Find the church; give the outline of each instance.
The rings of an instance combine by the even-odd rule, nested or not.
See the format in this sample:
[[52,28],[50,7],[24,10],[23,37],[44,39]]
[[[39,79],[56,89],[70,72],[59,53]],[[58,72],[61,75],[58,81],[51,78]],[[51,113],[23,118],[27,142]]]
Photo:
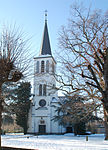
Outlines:
[[55,110],[59,100],[58,93],[53,87],[57,86],[56,85],[56,81],[54,77],[54,75],[56,71],[56,62],[52,54],[52,53],[49,36],[47,24],[47,14],[45,14],[45,22],[43,35],[42,42],[40,50],[39,56],[34,58],[34,95],[33,100],[29,114],[28,125],[28,133],[39,134],[61,134],[66,132],[66,128],[60,125],[58,121],[55,122],[53,119],[57,112]]

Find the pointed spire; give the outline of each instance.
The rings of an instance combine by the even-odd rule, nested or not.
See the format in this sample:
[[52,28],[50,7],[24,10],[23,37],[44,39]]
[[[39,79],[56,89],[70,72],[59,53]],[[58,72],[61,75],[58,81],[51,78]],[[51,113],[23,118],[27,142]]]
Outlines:
[[45,11],[45,23],[43,35],[42,43],[40,51],[40,55],[52,55],[51,50],[49,37],[47,25],[47,11]]

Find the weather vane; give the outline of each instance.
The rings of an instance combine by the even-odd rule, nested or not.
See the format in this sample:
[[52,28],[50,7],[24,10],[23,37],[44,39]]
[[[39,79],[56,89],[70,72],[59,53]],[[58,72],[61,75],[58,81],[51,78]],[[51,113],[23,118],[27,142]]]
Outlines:
[[49,11],[45,10],[45,22],[47,22],[47,12]]

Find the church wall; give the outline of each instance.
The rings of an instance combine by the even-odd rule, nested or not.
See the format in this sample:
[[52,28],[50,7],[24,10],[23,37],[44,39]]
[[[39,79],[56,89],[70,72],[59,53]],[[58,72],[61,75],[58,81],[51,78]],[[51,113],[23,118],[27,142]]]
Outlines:
[[[53,57],[47,58],[44,57],[44,59],[43,58],[39,57],[36,59],[35,60],[35,65],[34,63],[35,67],[34,73],[35,71],[34,77],[35,75],[34,80],[34,92],[36,96],[39,96],[39,85],[42,84],[47,84],[47,93],[48,91],[47,96],[50,96],[51,91],[53,94],[53,95],[57,97],[57,91],[56,93],[53,91],[52,90],[52,86],[56,86],[56,82],[54,77],[52,73],[52,61],[54,63],[53,59],[51,58]],[[46,63],[48,59],[49,61],[49,65],[50,63],[49,68],[49,73],[43,72],[42,74],[41,71],[41,61],[43,61],[44,60],[45,64],[45,69],[44,69],[46,72]],[[36,64],[38,60],[40,65],[39,66],[39,73],[36,73]]]
[[[56,82],[54,77],[53,74],[49,74],[51,73],[51,69],[50,68],[50,73],[45,73],[47,72],[41,73],[36,73],[36,62],[39,61],[39,63],[44,59],[39,57],[38,59],[35,59],[35,71],[34,78],[34,96],[35,94],[33,101],[32,113],[31,118],[29,124],[30,128],[29,126],[28,132],[31,133],[38,133],[39,131],[39,129],[40,121],[43,120],[45,121],[46,129],[46,133],[48,134],[53,133],[57,134],[60,133],[64,133],[65,131],[65,129],[61,126],[60,126],[58,122],[53,121],[52,119],[55,115],[55,108],[50,106],[53,104],[56,105],[59,103],[51,103],[53,98],[58,99],[58,96],[57,91],[53,90],[52,87],[54,85],[56,85]],[[46,96],[39,96],[39,86],[40,84],[44,85],[45,83],[47,86],[47,90]],[[39,106],[39,102],[42,98],[43,99],[46,101],[46,105],[43,108]],[[44,58],[45,63],[48,59],[50,63],[50,65],[53,60],[52,58]],[[39,66],[39,72],[41,68]]]
[[64,129],[63,126],[60,125],[58,121],[56,121],[52,120],[54,117],[56,115],[57,115],[56,107],[53,107],[58,105],[58,101],[57,103],[58,99],[56,102],[52,102],[51,105],[51,119],[52,121],[51,122],[52,129],[52,133],[65,133],[66,131],[65,127]]
[[[46,73],[46,63],[48,59],[49,62],[49,73],[52,74],[52,70],[53,68],[52,67],[53,63],[56,68],[55,63],[55,62],[52,56],[48,57],[47,56],[45,57],[46,56],[42,57],[40,56],[34,59],[35,60],[34,65],[34,73],[38,75],[39,74],[41,73],[41,61],[45,61],[44,62],[45,69],[44,69]],[[39,73],[36,73],[36,65],[38,64],[36,64],[38,60],[39,64]],[[56,70],[56,69],[57,68],[53,69]],[[43,72],[42,74],[44,74]]]
[[39,125],[41,125],[41,121],[42,120],[44,120],[45,124],[44,122],[42,125],[46,125],[46,133],[50,133],[49,134],[51,133],[50,123],[49,125],[50,119],[50,117],[42,117],[44,118],[37,116],[35,116],[33,120],[34,120],[33,130],[28,130],[29,133],[35,133],[35,134],[39,132]]

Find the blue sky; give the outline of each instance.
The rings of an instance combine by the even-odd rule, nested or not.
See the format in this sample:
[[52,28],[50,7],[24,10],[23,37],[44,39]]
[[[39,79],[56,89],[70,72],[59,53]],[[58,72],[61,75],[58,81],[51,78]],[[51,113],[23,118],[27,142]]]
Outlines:
[[[44,12],[47,8],[48,12],[48,26],[51,44],[52,52],[58,49],[57,43],[58,33],[61,26],[66,24],[69,17],[69,15],[70,7],[75,0],[0,0],[0,26],[3,24],[12,24],[16,23],[16,26],[20,27],[21,29],[31,37],[32,53],[34,53],[34,55],[38,55],[41,43],[42,36],[43,32],[44,24]],[[92,9],[100,9],[104,10],[104,11],[108,9],[108,0],[78,0],[78,2],[83,2],[85,6],[85,7],[89,7],[91,4]]]

